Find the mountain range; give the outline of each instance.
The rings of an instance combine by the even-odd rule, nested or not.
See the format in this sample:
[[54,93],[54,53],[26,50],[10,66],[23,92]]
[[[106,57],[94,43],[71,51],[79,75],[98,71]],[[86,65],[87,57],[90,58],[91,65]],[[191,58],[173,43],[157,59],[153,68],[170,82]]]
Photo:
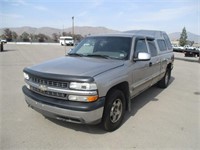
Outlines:
[[[37,28],[25,26],[26,27],[13,28],[9,28],[10,30],[15,32],[19,35],[20,35],[24,32],[26,32],[30,34],[38,34],[40,33],[45,34],[51,37],[53,33],[61,34],[62,32],[71,33],[72,33],[72,28],[56,29],[58,28],[45,27]],[[75,26],[74,29],[75,34],[79,34],[83,36],[91,34],[109,33],[114,33],[119,32],[121,31],[118,31],[110,29],[103,27],[98,27],[82,26]],[[5,28],[0,28],[0,35],[4,33],[3,32]]]
[[[37,28],[25,26],[25,27],[12,28],[8,28],[12,31],[14,31],[19,35],[20,35],[24,32],[26,32],[30,34],[38,34],[40,33],[45,34],[51,37],[53,33],[61,34],[63,32],[70,33],[72,32],[72,28],[56,29],[58,28],[45,27]],[[85,36],[91,34],[109,33],[117,33],[122,32],[124,31],[120,31],[109,29],[104,27],[100,27],[82,26],[75,26],[74,28],[75,34],[79,34],[83,36]],[[193,41],[196,43],[200,43],[200,35],[194,34],[190,32],[187,32],[188,40]],[[170,40],[173,41],[178,40],[180,37],[181,32],[175,32],[173,33],[169,33]],[[5,28],[0,28],[0,35],[2,35],[4,31]]]

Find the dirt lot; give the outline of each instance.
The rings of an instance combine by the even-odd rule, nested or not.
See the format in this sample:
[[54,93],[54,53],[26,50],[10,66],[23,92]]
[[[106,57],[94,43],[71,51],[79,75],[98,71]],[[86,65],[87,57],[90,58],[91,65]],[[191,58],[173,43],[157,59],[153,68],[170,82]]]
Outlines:
[[164,90],[158,88],[154,86],[134,99],[132,103],[132,109],[131,113],[127,113],[123,124],[119,129],[114,132],[110,133],[105,132],[98,126],[79,125],[46,119],[40,114],[28,107],[25,101],[21,88],[24,84],[22,71],[24,67],[32,65],[50,59],[63,56],[66,48],[58,45],[27,45],[5,44],[5,51],[0,53],[0,140],[0,149],[22,149],[26,150],[31,149],[45,149],[49,150],[64,149],[131,149],[170,149],[179,150],[186,149],[200,149],[200,66],[198,62],[198,58],[186,58],[180,53],[175,53],[176,58],[171,82],[168,88]]

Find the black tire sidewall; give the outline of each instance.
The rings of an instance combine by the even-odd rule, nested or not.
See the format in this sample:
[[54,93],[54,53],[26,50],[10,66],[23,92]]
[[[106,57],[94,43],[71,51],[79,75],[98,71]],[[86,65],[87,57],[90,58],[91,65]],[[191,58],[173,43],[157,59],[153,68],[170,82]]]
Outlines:
[[[164,88],[168,87],[171,76],[171,70],[169,69],[167,69],[163,78],[158,82],[158,86],[161,88]],[[166,78],[167,74],[168,76],[167,82],[166,83]]]
[[[122,123],[124,117],[125,111],[125,97],[122,91],[115,89],[116,90],[111,90],[107,96],[106,98],[106,102],[104,110],[103,119],[103,121],[102,121],[104,129],[108,131],[113,131],[120,127]],[[112,123],[110,119],[110,113],[113,103],[116,99],[120,99],[122,103],[122,113],[120,118],[116,123]]]
[[168,68],[165,76],[165,79],[167,74],[168,74],[168,78],[166,83],[165,84],[166,88],[168,86],[171,78],[171,70],[169,69]]

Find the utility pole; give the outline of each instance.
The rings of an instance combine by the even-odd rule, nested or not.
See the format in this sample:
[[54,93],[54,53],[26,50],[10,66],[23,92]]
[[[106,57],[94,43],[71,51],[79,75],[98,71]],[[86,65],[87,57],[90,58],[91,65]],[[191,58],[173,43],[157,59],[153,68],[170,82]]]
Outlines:
[[74,15],[72,18],[72,35],[74,38]]
[[64,26],[63,24],[62,32],[62,36],[63,36],[64,30]]

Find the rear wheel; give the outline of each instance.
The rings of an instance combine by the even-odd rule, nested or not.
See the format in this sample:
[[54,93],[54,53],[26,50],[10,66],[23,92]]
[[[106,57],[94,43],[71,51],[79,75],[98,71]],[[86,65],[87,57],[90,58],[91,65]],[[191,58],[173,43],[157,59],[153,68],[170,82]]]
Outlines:
[[161,88],[166,88],[169,84],[169,83],[171,76],[171,70],[169,69],[167,69],[165,73],[165,76],[158,82],[158,86]]
[[125,98],[123,92],[119,90],[115,89],[116,90],[111,90],[106,98],[105,110],[104,111],[103,119],[102,123],[105,130],[109,131],[113,131],[120,127],[124,117],[125,111]]

